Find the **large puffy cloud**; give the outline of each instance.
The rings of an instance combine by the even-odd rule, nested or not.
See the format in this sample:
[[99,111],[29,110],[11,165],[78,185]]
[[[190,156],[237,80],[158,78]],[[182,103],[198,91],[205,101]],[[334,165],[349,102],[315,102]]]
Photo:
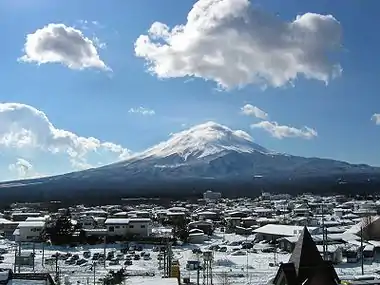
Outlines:
[[311,128],[306,126],[300,129],[293,127],[284,125],[280,125],[276,122],[265,121],[261,121],[261,122],[254,124],[251,125],[251,128],[257,128],[262,129],[269,133],[274,137],[279,139],[288,138],[296,138],[311,139],[317,137],[318,135],[317,131]]
[[269,115],[264,111],[257,107],[250,104],[245,104],[241,109],[242,114],[243,114],[247,116],[252,116],[261,119],[265,120],[268,119]]
[[[17,103],[0,103],[0,147],[1,153],[6,153],[15,160],[18,156],[25,158],[25,154],[33,158],[33,165],[37,166],[39,162],[49,165],[49,168],[53,168],[57,158],[64,168],[59,168],[59,172],[65,172],[88,168],[102,165],[125,159],[130,155],[130,151],[117,144],[110,142],[103,142],[93,137],[82,137],[69,131],[56,128],[49,120],[45,113],[31,106]],[[13,170],[22,168],[25,169],[25,163],[21,164],[25,160],[10,166]],[[45,173],[48,174],[58,174],[56,173]]]
[[61,63],[72,69],[77,69],[94,68],[104,70],[111,70],[101,59],[96,48],[97,42],[86,37],[80,30],[61,24],[57,24],[51,23],[44,27],[35,31],[34,33],[27,35],[24,50],[25,54],[18,60],[25,62],[33,62],[38,64],[53,63]]
[[339,50],[341,43],[341,25],[332,15],[324,15],[309,13],[297,16],[293,21],[286,22],[275,16],[264,12],[253,7],[248,0],[199,0],[188,14],[186,24],[169,27],[165,23],[156,22],[152,24],[147,35],[140,35],[135,43],[135,55],[144,58],[148,64],[149,71],[161,78],[167,78],[192,76],[214,81],[224,88],[241,87],[248,84],[270,85],[276,87],[292,83],[300,75],[310,79],[314,79],[326,82],[341,73],[340,65],[329,61],[331,53]]
[[372,115],[371,120],[372,120],[374,121],[376,125],[380,125],[380,113],[376,113]]

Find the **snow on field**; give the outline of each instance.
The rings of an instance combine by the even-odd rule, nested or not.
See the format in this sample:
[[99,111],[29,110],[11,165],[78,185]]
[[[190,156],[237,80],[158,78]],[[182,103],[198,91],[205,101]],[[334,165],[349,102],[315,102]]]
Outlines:
[[[257,253],[240,250],[240,255],[233,255],[233,249],[237,247],[235,242],[248,240],[252,240],[253,236],[247,238],[233,234],[224,234],[218,233],[204,244],[199,246],[202,250],[206,250],[212,245],[222,245],[227,247],[227,252],[214,252],[213,276],[214,280],[214,284],[218,284],[221,274],[227,274],[233,282],[233,284],[254,284],[256,285],[265,284],[274,276],[277,271],[278,267],[269,263],[280,262],[287,262],[290,255],[283,253],[264,253],[259,250],[261,244],[256,244]],[[125,260],[120,261],[120,265],[110,266],[108,260],[105,266],[102,264],[96,264],[95,269],[95,279],[98,285],[102,283],[99,280],[110,270],[117,270],[124,267],[130,275],[135,275],[127,278],[126,284],[132,284],[137,285],[157,281],[156,285],[163,284],[159,282],[163,273],[162,268],[159,268],[158,253],[153,251],[153,246],[149,245],[144,245],[144,251],[149,252],[151,256],[151,260],[133,260],[133,265],[127,266],[123,265]],[[51,257],[55,252],[78,254],[80,258],[83,258],[83,252],[89,250],[92,256],[95,252],[104,253],[103,245],[91,246],[86,246],[74,248],[66,247],[45,247],[44,257],[40,244],[35,249],[36,256],[35,261],[35,272],[51,272],[54,276],[55,268],[55,263],[49,264],[43,264],[42,260]],[[93,262],[90,257],[89,261],[82,266],[72,265],[68,265],[62,260],[57,261],[62,282],[66,275],[72,284],[93,284],[94,276],[94,272],[91,268]],[[198,256],[191,251],[198,246],[194,245],[181,245],[172,248],[175,259],[178,259],[181,269],[181,278],[190,277],[191,281],[196,282],[197,276],[197,270],[186,270],[186,264],[188,260],[197,260]],[[1,268],[13,268],[14,264],[15,244],[5,240],[1,240],[0,245],[8,248],[8,253],[4,254],[4,259]],[[348,264],[344,263],[336,266],[338,276],[351,275],[349,276],[361,274],[360,263],[354,264]],[[374,262],[371,264],[365,263],[365,274],[374,274],[379,267],[379,262]],[[120,250],[120,246],[112,244],[106,246],[106,252]],[[32,246],[24,245],[21,253],[28,253],[32,252]],[[30,272],[34,269],[30,267],[22,266],[20,272]],[[202,284],[203,278],[203,272],[200,272],[200,281]]]

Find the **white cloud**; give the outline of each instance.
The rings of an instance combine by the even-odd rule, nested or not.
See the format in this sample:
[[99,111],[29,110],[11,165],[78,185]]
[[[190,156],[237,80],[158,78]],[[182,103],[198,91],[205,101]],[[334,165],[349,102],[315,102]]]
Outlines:
[[24,50],[25,54],[19,58],[20,61],[40,64],[53,63],[61,63],[72,69],[78,69],[93,68],[110,71],[110,68],[101,60],[95,45],[94,41],[86,37],[80,30],[61,24],[57,24],[51,23],[44,27],[35,31],[34,33],[27,35]]
[[8,169],[12,172],[10,173],[14,173],[16,178],[19,179],[34,178],[43,176],[43,175],[36,172],[35,171],[33,166],[28,160],[21,158],[17,158],[15,163],[9,164]]
[[280,125],[276,122],[265,121],[261,121],[261,122],[254,124],[251,125],[251,128],[259,128],[264,130],[269,133],[274,137],[279,139],[288,138],[294,138],[296,137],[306,139],[311,139],[317,137],[318,135],[317,131],[311,128],[306,126],[301,129],[297,129],[297,128],[284,125]]
[[150,116],[155,115],[155,111],[151,109],[143,107],[139,106],[141,107],[136,108],[132,108],[128,111],[129,113],[140,114],[146,116]]
[[374,121],[376,125],[380,125],[380,113],[376,113],[372,115],[371,120],[372,120]]
[[101,49],[105,49],[107,48],[107,44],[99,39],[98,37],[94,36],[92,40],[93,40],[93,42],[97,48]]
[[242,114],[249,116],[253,116],[257,118],[265,120],[268,119],[269,115],[264,111],[257,107],[250,104],[245,104],[241,109]]
[[242,130],[237,130],[233,131],[233,134],[246,140],[253,142],[253,138],[246,132]]
[[327,83],[330,79],[340,75],[341,71],[340,65],[329,62],[330,53],[340,50],[341,43],[341,25],[332,15],[324,15],[309,13],[297,16],[293,21],[285,22],[278,17],[266,13],[253,7],[248,0],[199,0],[188,14],[186,23],[172,28],[163,23],[157,22],[153,23],[149,30],[147,35],[140,35],[135,42],[135,55],[144,58],[148,64],[149,71],[161,78],[168,78],[192,76],[215,81],[224,89],[243,86],[249,84],[269,85],[277,87],[292,83],[300,74],[306,78],[319,80]]
[[[66,172],[107,164],[127,158],[130,154],[129,150],[117,144],[110,142],[103,142],[93,137],[82,137],[69,131],[57,128],[51,123],[45,113],[31,106],[17,103],[0,103],[0,153],[6,153],[15,159],[18,157],[26,157],[23,154],[34,157],[35,165],[37,165],[37,160],[44,160],[45,166],[46,164],[52,169],[60,164],[67,167],[59,171]],[[11,166],[12,169],[25,168],[26,162],[22,166],[19,160],[17,165]],[[55,159],[59,159],[60,163],[54,163]]]

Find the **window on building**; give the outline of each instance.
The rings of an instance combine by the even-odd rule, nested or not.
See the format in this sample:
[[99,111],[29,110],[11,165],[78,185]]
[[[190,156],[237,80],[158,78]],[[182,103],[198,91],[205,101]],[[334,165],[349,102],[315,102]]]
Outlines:
[[134,228],[134,225],[129,225],[129,228]]
[[141,225],[141,228],[146,228],[146,226],[145,225]]
[[115,226],[116,229],[119,229],[121,227],[119,226]]
[[114,228],[115,227],[111,226],[108,228],[109,232],[114,232]]

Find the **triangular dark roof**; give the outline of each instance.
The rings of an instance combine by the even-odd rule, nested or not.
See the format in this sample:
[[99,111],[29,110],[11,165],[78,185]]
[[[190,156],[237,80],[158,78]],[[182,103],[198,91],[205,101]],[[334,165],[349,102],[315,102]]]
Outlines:
[[295,245],[294,249],[288,263],[294,263],[295,269],[298,275],[299,274],[300,268],[304,268],[317,267],[324,264],[323,259],[320,254],[315,243],[314,242],[309,232],[305,226]]
[[[328,284],[336,284],[339,279],[331,263],[324,261],[318,250],[316,245],[313,240],[309,232],[305,226],[303,230],[299,237],[291,256],[288,263],[293,265],[295,273],[297,277],[297,282],[293,284],[303,284],[306,280],[306,284],[309,284],[309,282],[315,282],[319,279],[316,275],[322,274],[332,283],[325,283]],[[281,269],[282,272],[285,268],[285,267]],[[317,280],[313,279],[315,276]],[[289,270],[288,265],[286,268]]]

